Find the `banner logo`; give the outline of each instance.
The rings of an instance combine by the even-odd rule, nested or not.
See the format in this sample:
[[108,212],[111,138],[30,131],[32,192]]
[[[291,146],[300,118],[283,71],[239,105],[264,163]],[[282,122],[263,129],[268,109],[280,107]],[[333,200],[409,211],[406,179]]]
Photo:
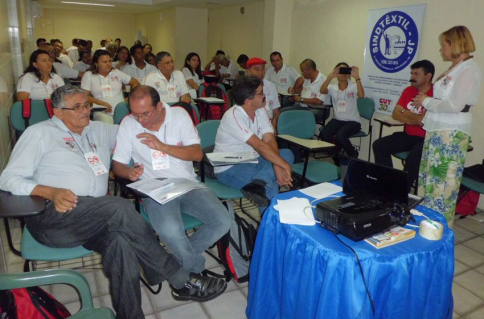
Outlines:
[[370,54],[374,63],[382,72],[393,73],[403,70],[413,59],[417,50],[419,38],[417,26],[411,17],[405,13],[400,11],[392,11],[383,15],[376,23],[371,33],[369,46],[370,48]]

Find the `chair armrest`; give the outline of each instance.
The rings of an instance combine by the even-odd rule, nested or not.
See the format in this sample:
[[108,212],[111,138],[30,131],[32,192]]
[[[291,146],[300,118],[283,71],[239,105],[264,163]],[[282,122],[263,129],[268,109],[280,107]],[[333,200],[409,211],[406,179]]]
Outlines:
[[298,146],[306,150],[313,151],[325,150],[330,149],[335,147],[335,145],[334,144],[318,140],[306,139],[299,138],[289,135],[277,135],[277,139],[283,140],[291,144],[297,145]]
[[13,195],[12,193],[0,190],[0,218],[17,218],[33,216],[39,214],[44,211],[46,205],[44,198],[37,196],[25,196]]

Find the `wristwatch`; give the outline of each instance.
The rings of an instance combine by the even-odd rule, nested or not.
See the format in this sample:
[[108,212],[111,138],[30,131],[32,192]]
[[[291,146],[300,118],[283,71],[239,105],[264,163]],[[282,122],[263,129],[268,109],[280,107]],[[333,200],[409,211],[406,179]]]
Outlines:
[[304,98],[302,98],[301,97],[300,102],[304,104]]

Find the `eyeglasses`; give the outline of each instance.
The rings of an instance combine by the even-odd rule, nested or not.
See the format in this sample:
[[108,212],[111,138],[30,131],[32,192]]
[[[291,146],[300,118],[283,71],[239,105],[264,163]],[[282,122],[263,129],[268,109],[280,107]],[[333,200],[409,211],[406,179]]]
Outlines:
[[85,104],[87,105],[76,105],[75,107],[71,108],[64,107],[60,109],[65,110],[71,110],[75,112],[76,113],[82,113],[84,109],[88,109],[91,110],[92,108],[93,107],[89,104]]
[[156,108],[155,106],[151,112],[146,112],[139,114],[131,113],[130,116],[131,117],[136,120],[139,121],[141,119],[145,119],[151,117],[153,113]]
[[174,64],[174,62],[172,59],[171,61],[163,62],[164,63],[160,62],[159,63],[159,64],[166,65],[170,65]]
[[262,91],[258,93],[254,93],[254,95],[258,95],[263,96],[265,95],[263,91]]

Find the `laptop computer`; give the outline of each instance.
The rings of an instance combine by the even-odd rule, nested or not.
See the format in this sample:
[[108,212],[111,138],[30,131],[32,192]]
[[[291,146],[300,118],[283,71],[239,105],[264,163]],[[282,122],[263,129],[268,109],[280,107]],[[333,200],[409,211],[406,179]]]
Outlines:
[[379,210],[387,206],[391,203],[396,203],[405,205],[409,209],[416,207],[424,198],[408,193],[408,173],[404,171],[357,159],[341,156],[340,161],[341,176],[343,184],[343,193],[347,196],[324,202],[324,205],[333,209],[344,213],[355,214]]

